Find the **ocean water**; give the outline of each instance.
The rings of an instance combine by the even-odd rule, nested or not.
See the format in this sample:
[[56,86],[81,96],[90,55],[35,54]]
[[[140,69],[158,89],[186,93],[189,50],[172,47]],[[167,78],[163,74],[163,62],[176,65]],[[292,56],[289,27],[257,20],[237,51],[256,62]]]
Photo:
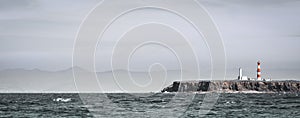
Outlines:
[[[95,93],[91,94],[86,94],[62,93],[58,94],[48,93],[2,93],[0,96],[0,117],[78,117],[146,117],[199,117],[203,115],[201,111],[204,100],[206,94],[196,94],[195,96],[189,97],[192,93],[163,93],[151,94],[147,93],[135,94],[120,93],[98,94]],[[257,94],[249,93],[245,94],[235,93],[224,93],[219,95],[219,97],[211,109],[205,109],[210,111],[203,117],[257,117],[255,118],[264,117],[276,118],[279,117],[285,118],[290,117],[300,117],[300,95],[296,94],[282,94],[277,93],[271,94]]]

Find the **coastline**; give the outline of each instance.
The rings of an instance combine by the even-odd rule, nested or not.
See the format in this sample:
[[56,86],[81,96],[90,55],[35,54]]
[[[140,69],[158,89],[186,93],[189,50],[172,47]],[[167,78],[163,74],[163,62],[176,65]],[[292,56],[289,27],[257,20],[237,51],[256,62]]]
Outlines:
[[209,92],[230,93],[300,93],[300,81],[292,80],[271,81],[250,81],[230,80],[224,80],[204,81],[198,80],[200,81],[175,81],[169,86],[164,88],[161,92],[195,92],[202,93]]

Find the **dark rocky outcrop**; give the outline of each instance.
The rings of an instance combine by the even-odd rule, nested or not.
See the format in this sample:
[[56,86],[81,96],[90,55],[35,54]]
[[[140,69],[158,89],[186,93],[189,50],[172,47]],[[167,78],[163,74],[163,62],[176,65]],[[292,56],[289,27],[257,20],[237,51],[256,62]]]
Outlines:
[[184,82],[177,81],[173,82],[173,84],[163,89],[162,92],[211,92],[215,91],[232,92],[244,92],[248,91],[267,92],[300,92],[300,81],[291,80],[281,81],[240,81],[236,80],[224,81],[216,80],[218,81],[182,81]]

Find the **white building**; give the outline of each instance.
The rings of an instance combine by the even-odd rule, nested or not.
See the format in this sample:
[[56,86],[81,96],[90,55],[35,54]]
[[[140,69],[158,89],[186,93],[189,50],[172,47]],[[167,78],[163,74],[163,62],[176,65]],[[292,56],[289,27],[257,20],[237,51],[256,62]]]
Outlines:
[[247,76],[243,76],[242,72],[242,68],[239,68],[239,73],[238,80],[249,80]]
[[267,79],[263,78],[263,81],[271,81],[271,79],[269,78]]

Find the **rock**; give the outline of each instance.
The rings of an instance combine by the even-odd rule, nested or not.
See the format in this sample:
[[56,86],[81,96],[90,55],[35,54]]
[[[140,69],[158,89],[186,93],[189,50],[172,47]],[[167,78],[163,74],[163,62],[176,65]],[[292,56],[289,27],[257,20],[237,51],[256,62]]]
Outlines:
[[233,80],[225,81],[218,80],[214,81],[182,81],[184,82],[177,81],[173,82],[173,84],[163,89],[162,92],[204,92],[211,91],[236,92],[250,91],[267,92],[300,92],[300,81],[289,80],[283,81],[243,81]]

